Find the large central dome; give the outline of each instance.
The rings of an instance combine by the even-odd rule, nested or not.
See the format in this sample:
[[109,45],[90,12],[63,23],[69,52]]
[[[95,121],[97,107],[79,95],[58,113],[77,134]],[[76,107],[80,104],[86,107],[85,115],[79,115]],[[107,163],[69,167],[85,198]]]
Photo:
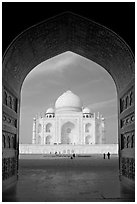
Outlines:
[[60,110],[69,111],[81,111],[82,109],[82,103],[79,97],[70,91],[68,91],[66,92],[59,97],[55,103],[55,107],[57,111],[62,111]]

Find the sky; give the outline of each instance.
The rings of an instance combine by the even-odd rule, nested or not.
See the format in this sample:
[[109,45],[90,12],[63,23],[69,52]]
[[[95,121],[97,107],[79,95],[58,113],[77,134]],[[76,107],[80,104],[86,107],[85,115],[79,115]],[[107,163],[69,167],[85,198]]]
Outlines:
[[59,96],[68,90],[71,90],[74,94],[78,95],[83,103],[83,107],[89,107],[94,114],[99,112],[104,116],[105,120],[105,127],[106,143],[117,143],[118,139],[118,132],[117,95],[115,83],[109,73],[102,67],[94,62],[74,53],[70,52],[66,52],[62,54],[50,59],[43,62],[34,68],[26,77],[22,86],[21,95],[21,106],[20,133],[20,143],[27,144],[32,142],[32,129],[33,119],[37,114],[41,114],[46,112],[49,107],[54,107],[55,102]]

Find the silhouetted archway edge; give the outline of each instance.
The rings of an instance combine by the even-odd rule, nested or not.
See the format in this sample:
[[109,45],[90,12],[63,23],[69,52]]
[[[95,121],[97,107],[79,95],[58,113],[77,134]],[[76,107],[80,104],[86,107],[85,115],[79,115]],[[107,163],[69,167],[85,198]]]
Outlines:
[[70,51],[80,55],[93,61],[100,65],[110,73],[116,84],[118,96],[118,114],[119,126],[118,130],[119,140],[119,148],[120,178],[122,183],[131,188],[134,189],[134,170],[135,166],[134,151],[134,143],[132,139],[128,140],[128,145],[126,139],[128,136],[133,139],[134,133],[134,57],[128,45],[115,33],[103,26],[77,15],[70,13],[64,13],[31,27],[19,35],[11,44],[8,48],[3,58],[3,135],[6,140],[10,136],[15,143],[16,144],[8,146],[6,141],[3,148],[3,192],[15,184],[17,179],[18,157],[19,120],[20,106],[20,94],[22,83],[27,75],[35,66],[48,59],[67,51]]

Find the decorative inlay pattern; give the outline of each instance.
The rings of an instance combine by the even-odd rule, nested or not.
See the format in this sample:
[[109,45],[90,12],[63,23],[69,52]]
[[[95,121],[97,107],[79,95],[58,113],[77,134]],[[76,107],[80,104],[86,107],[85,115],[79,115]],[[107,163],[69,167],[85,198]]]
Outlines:
[[122,119],[121,120],[121,128],[123,128],[129,125],[130,125],[135,122],[135,113],[131,113],[131,114]]
[[135,134],[133,133],[135,133],[133,129],[132,131],[124,133],[125,134],[121,134],[121,150],[125,148],[134,148],[135,146]]
[[4,122],[12,126],[17,127],[17,120],[14,118],[10,116],[4,112],[3,113],[2,118],[3,122]]
[[16,134],[11,133],[4,131],[3,130],[2,137],[2,141],[3,143],[2,144],[3,148],[12,148],[16,149]]
[[130,179],[134,180],[135,178],[135,159],[133,158],[124,158],[126,157],[122,158],[121,164],[122,166],[121,172],[122,176],[124,176]]
[[133,106],[134,102],[134,94],[133,85],[129,91],[128,89],[128,91],[120,100],[120,113],[121,113],[130,107]]
[[8,90],[4,88],[3,95],[3,103],[11,109],[15,111],[16,113],[17,111],[17,98],[11,94]]
[[4,180],[9,179],[7,178],[14,176],[12,175],[16,175],[17,169],[17,161],[16,157],[11,157],[13,158],[3,158],[2,163],[2,179]]

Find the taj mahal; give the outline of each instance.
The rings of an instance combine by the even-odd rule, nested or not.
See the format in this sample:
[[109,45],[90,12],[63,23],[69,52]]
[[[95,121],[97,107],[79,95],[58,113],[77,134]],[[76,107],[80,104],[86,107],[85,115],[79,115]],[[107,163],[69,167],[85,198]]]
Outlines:
[[33,131],[32,144],[41,144],[48,145],[46,144],[59,145],[64,145],[62,144],[68,145],[72,144],[73,145],[82,145],[89,144],[87,145],[101,144],[105,143],[104,132],[104,120],[103,116],[98,114],[97,118],[96,116],[95,118],[95,113],[91,113],[90,109],[86,107],[84,109],[82,103],[79,97],[70,91],[68,91],[64,93],[56,100],[55,104],[55,108],[49,108],[46,112],[46,113],[44,117],[34,118],[33,123]]
[[20,144],[20,153],[41,154],[54,154],[57,152],[64,154],[75,153],[80,154],[89,153],[87,154],[96,153],[102,153],[107,151],[117,153],[117,145],[110,145],[106,144],[105,135],[105,121],[104,117],[100,114],[96,114],[91,112],[90,108],[86,107],[83,107],[83,104],[81,100],[77,95],[70,91],[67,91],[61,95],[56,101],[54,107],[48,108],[46,112],[42,115],[33,118],[32,143],[32,145],[29,144],[23,145]]

